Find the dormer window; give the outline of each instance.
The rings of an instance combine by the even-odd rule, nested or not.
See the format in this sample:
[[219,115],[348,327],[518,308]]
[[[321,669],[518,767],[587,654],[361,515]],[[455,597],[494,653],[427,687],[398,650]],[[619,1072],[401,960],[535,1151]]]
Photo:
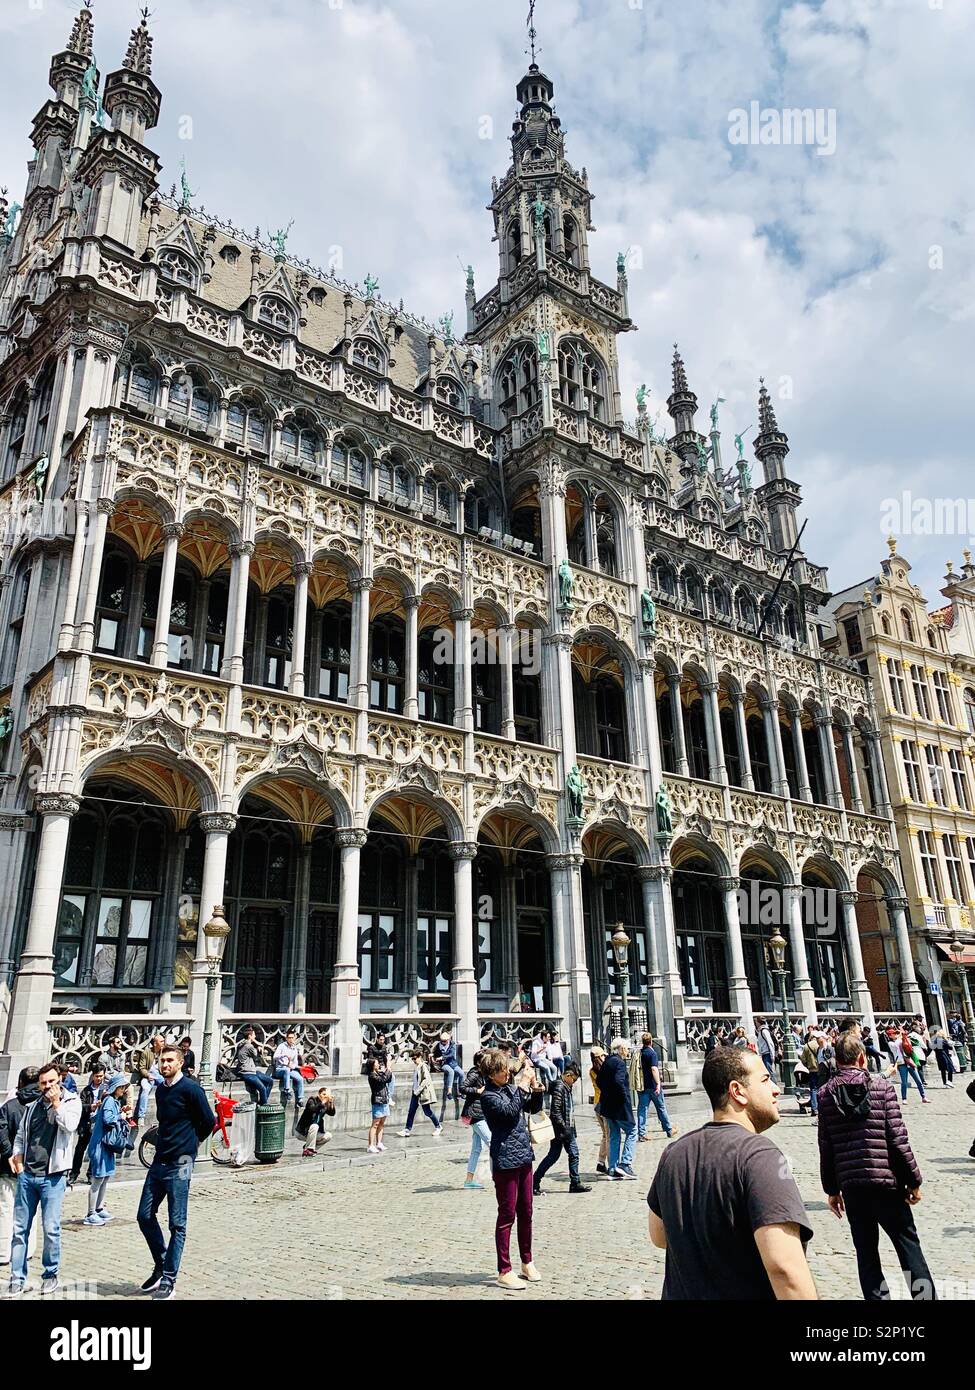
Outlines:
[[294,312],[291,306],[283,299],[275,295],[265,295],[260,299],[258,307],[258,318],[259,322],[279,331],[286,332],[294,331]]
[[439,376],[436,382],[436,396],[438,400],[456,410],[461,411],[465,408],[465,398],[466,394],[455,378],[448,376]]
[[326,295],[324,289],[316,287],[310,290],[308,296],[309,302],[317,307],[321,307],[325,303]]
[[372,339],[364,337],[355,338],[352,347],[352,363],[381,375],[385,369],[385,354],[379,345]]
[[230,265],[235,265],[239,259],[241,254],[239,248],[228,242],[221,250],[219,254],[222,260]]
[[165,248],[159,252],[157,264],[160,275],[174,283],[195,291],[198,283],[198,274],[197,267],[188,255],[175,248]]

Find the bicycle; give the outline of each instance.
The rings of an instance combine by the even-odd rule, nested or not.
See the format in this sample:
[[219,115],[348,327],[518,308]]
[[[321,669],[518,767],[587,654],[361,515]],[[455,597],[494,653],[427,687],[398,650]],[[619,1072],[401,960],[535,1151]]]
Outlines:
[[[231,1096],[226,1096],[214,1091],[216,1119],[211,1138],[210,1156],[217,1162],[231,1162],[229,1129],[232,1124],[233,1111],[237,1103]],[[146,1129],[138,1144],[138,1157],[141,1164],[148,1169],[154,1160],[158,1133],[158,1125],[154,1125]],[[218,1134],[220,1142],[216,1142]]]

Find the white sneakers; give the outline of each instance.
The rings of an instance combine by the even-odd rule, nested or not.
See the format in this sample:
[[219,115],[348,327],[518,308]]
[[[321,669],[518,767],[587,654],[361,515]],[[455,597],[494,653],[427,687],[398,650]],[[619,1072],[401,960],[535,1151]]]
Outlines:
[[515,1275],[513,1270],[497,1276],[497,1283],[503,1288],[507,1290],[523,1290],[527,1286],[524,1280]]
[[534,1263],[522,1264],[520,1273],[522,1279],[530,1283],[541,1282],[542,1277]]

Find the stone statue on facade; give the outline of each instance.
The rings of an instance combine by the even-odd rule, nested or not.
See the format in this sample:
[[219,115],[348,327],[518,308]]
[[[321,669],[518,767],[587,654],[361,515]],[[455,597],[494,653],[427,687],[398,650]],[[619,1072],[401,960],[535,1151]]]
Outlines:
[[651,637],[656,637],[656,607],[653,597],[648,589],[644,589],[641,594],[641,618],[644,632]]
[[13,729],[14,720],[11,708],[8,704],[0,712],[0,750],[5,750],[7,742]]
[[703,476],[706,474],[708,466],[708,451],[700,441],[695,439],[694,444],[696,455],[695,465],[698,475]]
[[474,281],[474,269],[472,265],[468,264],[466,268],[466,287],[468,292],[473,293],[475,288]]
[[97,99],[97,67],[93,57],[83,75],[81,97],[85,100],[95,103]]
[[293,224],[293,218],[289,223],[286,228],[280,228],[270,236],[270,240],[275,249],[275,255],[282,257],[286,256],[286,246],[287,238]]
[[13,235],[18,213],[21,211],[21,204],[15,201],[11,203],[6,215],[4,226],[4,236],[10,239]]
[[671,803],[665,785],[661,784],[656,795],[655,803],[656,830],[658,835],[670,836],[673,832],[673,823]]
[[540,193],[536,191],[536,195],[532,207],[536,230],[544,231],[544,218],[546,207],[541,197]]
[[566,790],[569,820],[581,822],[584,814],[583,807],[583,799],[585,791],[585,784],[580,770],[577,764],[574,764],[569,773],[566,780]]
[[617,275],[621,277],[626,277],[626,253],[622,251],[618,253],[617,260]]
[[367,273],[364,279],[365,290],[367,299],[374,299],[379,284],[378,279],[372,276],[371,273]]
[[574,581],[571,567],[567,558],[563,558],[558,571],[559,593],[559,607],[565,609],[571,609],[573,605],[573,589]]
[[739,489],[742,493],[752,490],[752,477],[750,467],[742,456],[737,461],[737,466],[739,474]]
[[548,330],[543,328],[538,331],[537,336],[537,349],[540,362],[545,362],[549,361],[551,356],[550,343],[550,334]]
[[641,416],[647,414],[646,403],[648,389],[645,382],[638,387],[636,394],[636,403],[638,412]]
[[47,478],[50,462],[49,456],[44,454],[36,460],[32,475],[32,479],[35,489],[36,499],[39,503],[44,500]]
[[449,347],[453,344],[453,323],[454,315],[452,310],[441,316],[438,323],[442,331],[443,340],[445,345]]

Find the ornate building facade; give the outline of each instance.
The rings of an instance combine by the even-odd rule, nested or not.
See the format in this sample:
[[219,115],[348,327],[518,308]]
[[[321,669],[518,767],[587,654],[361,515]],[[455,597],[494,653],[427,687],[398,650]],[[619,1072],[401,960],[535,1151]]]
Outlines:
[[557,1023],[574,1048],[616,1025],[622,1001],[608,938],[621,922],[630,938],[629,995],[634,1026],[647,1018],[679,1071],[697,1056],[712,1017],[745,1024],[777,1008],[766,943],[777,924],[788,939],[790,1005],[800,1017],[872,1011],[860,930],[882,933],[896,968],[885,1008],[918,1009],[900,871],[870,683],[850,660],[822,651],[817,620],[827,575],[795,548],[799,489],[786,475],[788,443],[762,385],[753,461],[723,466],[716,405],[705,435],[681,357],[674,349],[670,438],[657,439],[640,391],[635,428],[623,420],[617,338],[631,329],[624,256],[613,287],[591,274],[589,177],[568,162],[550,80],[534,65],[518,85],[510,169],[492,189],[499,278],[480,297],[468,272],[464,342],[388,303],[288,255],[283,232],[264,245],[159,190],[160,162],[146,142],[161,110],[145,23],[134,30],[124,62],[102,82],[92,60],[92,17],[84,9],[49,72],[53,95],[37,114],[24,208],[6,207],[0,274],[0,508],[4,517],[0,993],[7,1070],[53,1046],[84,1059],[108,1026],[202,1028],[206,968],[203,923],[221,902],[231,925],[221,1006],[225,1038],[247,1017],[272,1033],[287,1014],[329,1071],[355,1072],[363,1033],[383,1020],[398,1046],[451,1020],[468,1057],[480,1038]]
[[[930,1021],[945,1027],[949,1013],[958,1012],[971,1026],[975,973],[975,725],[975,567],[966,549],[960,574],[949,564],[941,592],[949,604],[930,612],[920,588],[910,579],[911,567],[891,537],[879,573],[850,591],[835,595],[830,605],[837,628],[830,647],[859,662],[874,683],[881,714],[882,745],[909,900],[913,951]],[[887,1003],[881,978],[873,990],[880,1004]]]

